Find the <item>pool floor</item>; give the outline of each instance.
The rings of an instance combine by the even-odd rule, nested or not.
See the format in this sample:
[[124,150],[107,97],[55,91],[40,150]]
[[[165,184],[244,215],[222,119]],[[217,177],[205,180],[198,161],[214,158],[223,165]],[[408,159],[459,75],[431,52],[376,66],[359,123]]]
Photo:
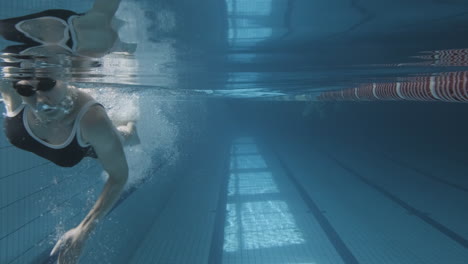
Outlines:
[[460,172],[467,169],[460,163],[442,155],[435,157],[428,153],[415,153],[409,145],[403,155],[400,149],[373,149],[350,142],[340,142],[323,139],[319,142],[298,140],[267,142],[251,137],[235,138],[225,155],[213,155],[197,166],[196,170],[183,177],[183,182],[178,184],[168,203],[149,231],[136,252],[131,263],[254,263],[277,264],[379,263],[420,264],[441,263],[468,263],[468,226],[464,223],[468,216],[468,183]]

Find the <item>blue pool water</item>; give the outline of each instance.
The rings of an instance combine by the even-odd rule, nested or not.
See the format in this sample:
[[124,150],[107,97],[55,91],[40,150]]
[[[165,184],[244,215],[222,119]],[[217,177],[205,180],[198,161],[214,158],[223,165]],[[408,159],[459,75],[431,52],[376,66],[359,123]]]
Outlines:
[[[114,123],[136,118],[141,145],[124,148],[130,169],[129,180],[119,200],[89,238],[79,263],[246,264],[468,264],[468,204],[467,125],[464,117],[468,114],[468,6],[465,1],[303,0],[216,0],[194,1],[122,0],[116,15],[120,40],[136,45],[136,52],[116,52],[95,59],[64,56],[52,61],[35,54],[1,53],[1,78],[8,80],[22,74],[44,71],[59,72],[103,104]],[[0,136],[0,264],[55,263],[57,256],[48,256],[59,237],[82,220],[98,198],[106,180],[106,175],[96,160],[86,159],[73,168],[61,168],[46,160],[11,146],[3,132]],[[64,0],[16,1],[0,3],[0,19],[22,16],[49,9],[66,9],[81,13],[91,9],[94,0],[72,2]],[[19,44],[1,38],[1,49]],[[18,60],[31,66],[18,69]]]

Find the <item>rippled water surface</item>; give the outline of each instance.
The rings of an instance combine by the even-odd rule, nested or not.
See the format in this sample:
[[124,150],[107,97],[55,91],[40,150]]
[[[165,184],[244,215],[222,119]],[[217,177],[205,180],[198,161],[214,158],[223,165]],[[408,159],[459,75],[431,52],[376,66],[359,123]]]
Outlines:
[[[21,55],[6,53],[1,56],[4,62],[3,75],[10,76],[22,71],[27,73],[31,69],[64,71],[84,86],[111,86],[135,89],[155,89],[168,93],[198,96],[247,97],[285,100],[305,98],[330,97],[322,92],[401,82],[422,82],[413,78],[437,76],[445,72],[465,72],[468,60],[468,40],[465,26],[468,21],[468,8],[464,1],[310,1],[291,0],[275,1],[266,0],[247,1],[228,0],[224,1],[208,1],[204,4],[184,3],[165,3],[157,1],[124,1],[116,16],[124,22],[119,31],[120,38],[126,42],[137,44],[136,53],[114,53],[92,61],[67,56],[51,59],[46,55]],[[44,10],[49,6],[45,3],[35,8],[25,5],[23,10],[15,9],[17,15]],[[62,8],[86,10],[87,4],[62,4]],[[11,16],[7,6],[0,14],[2,18]],[[18,60],[23,61],[23,69],[16,69]],[[464,81],[457,77],[455,82]]]

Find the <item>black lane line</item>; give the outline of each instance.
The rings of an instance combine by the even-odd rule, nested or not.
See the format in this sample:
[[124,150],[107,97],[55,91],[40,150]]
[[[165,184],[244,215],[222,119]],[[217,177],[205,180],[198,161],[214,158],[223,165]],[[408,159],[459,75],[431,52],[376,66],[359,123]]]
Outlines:
[[313,214],[315,218],[325,233],[327,237],[334,247],[337,252],[340,256],[344,263],[349,264],[358,264],[359,262],[346,245],[337,232],[330,223],[317,205],[298,181],[290,169],[287,165],[282,159],[278,153],[275,153],[280,164],[289,178],[296,188],[304,202],[305,202]]
[[223,255],[224,235],[224,231],[226,215],[227,195],[229,175],[229,164],[230,152],[226,152],[225,159],[221,173],[222,180],[220,185],[220,189],[218,195],[218,203],[217,203],[215,219],[212,236],[209,254],[208,259],[208,264],[221,264]]
[[385,189],[379,186],[368,179],[362,176],[351,168],[347,166],[340,161],[336,158],[327,152],[321,151],[323,153],[352,175],[359,179],[363,182],[376,190],[386,197],[400,206],[404,208],[413,215],[414,215],[454,241],[463,247],[468,249],[468,240],[463,237],[437,221],[431,218],[425,213],[413,207],[407,203],[391,193]]
[[436,182],[449,186],[464,192],[468,193],[468,188],[465,187],[455,183],[451,182],[439,177],[432,174],[433,173],[426,172],[418,168],[414,167],[408,163],[404,161],[399,160],[395,160],[394,158],[387,154],[383,153],[380,154],[390,161],[403,168],[406,168],[412,170],[417,173]]

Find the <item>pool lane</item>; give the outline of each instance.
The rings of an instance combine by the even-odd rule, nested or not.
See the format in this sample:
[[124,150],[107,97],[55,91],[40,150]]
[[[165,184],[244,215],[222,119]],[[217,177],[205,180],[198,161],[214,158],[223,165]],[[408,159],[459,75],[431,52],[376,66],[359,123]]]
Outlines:
[[135,253],[131,263],[147,263],[200,264],[211,263],[236,264],[263,263],[267,264],[302,263],[355,263],[343,261],[337,252],[322,226],[311,211],[281,165],[272,152],[262,150],[252,138],[250,141],[240,140],[233,141],[228,152],[219,151],[210,156],[206,155],[194,163],[195,168],[187,168],[187,174],[175,189],[172,196]]
[[[409,198],[419,196],[421,194],[403,195],[407,189],[405,181],[396,176],[392,178],[384,172],[390,170],[402,177],[408,177],[399,166],[389,167],[380,166],[383,158],[376,155],[368,155],[359,160],[355,145],[344,147],[335,146],[332,142],[325,142],[312,145],[297,141],[290,144],[282,144],[278,151],[297,178],[299,182],[309,194],[326,213],[326,217],[360,263],[461,263],[468,258],[468,253],[464,247],[463,237],[456,231],[447,237],[447,232],[441,226],[451,226],[443,221],[424,221],[426,211],[414,205],[413,210],[409,210],[407,205],[413,202]],[[411,181],[419,182],[421,186],[428,186],[424,180],[413,176]],[[379,186],[386,181],[391,184],[392,188],[386,188],[386,192]],[[316,150],[325,148],[331,156]],[[452,212],[452,217],[463,218],[456,212]],[[439,193],[448,186],[437,186]],[[375,175],[387,175],[380,178]],[[430,209],[430,204],[423,209]],[[457,201],[463,204],[463,199]],[[360,160],[360,163],[351,161]]]

